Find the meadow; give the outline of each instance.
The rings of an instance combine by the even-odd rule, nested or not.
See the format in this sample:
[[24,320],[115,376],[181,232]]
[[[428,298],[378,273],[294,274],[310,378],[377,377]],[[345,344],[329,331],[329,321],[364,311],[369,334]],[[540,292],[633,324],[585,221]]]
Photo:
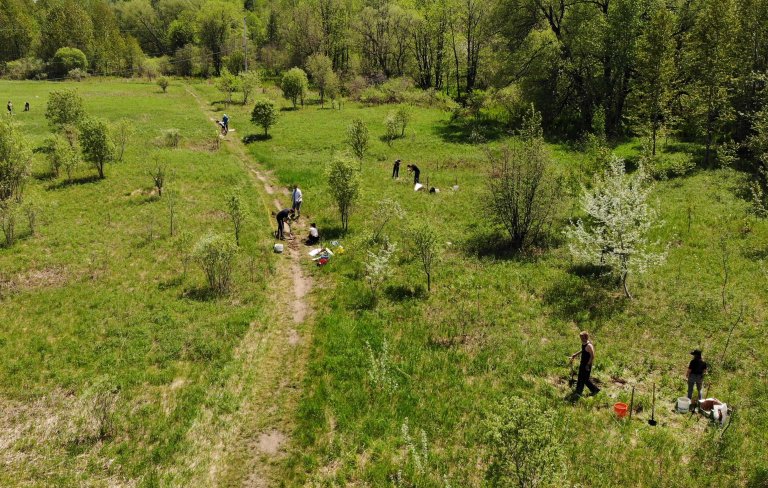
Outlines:
[[[753,215],[743,193],[745,175],[731,168],[696,168],[683,176],[657,181],[651,198],[663,221],[653,237],[667,253],[666,262],[644,275],[630,277],[635,299],[626,300],[616,282],[595,276],[570,256],[562,231],[569,220],[582,216],[578,197],[591,156],[575,146],[554,141],[548,145],[558,171],[569,179],[548,244],[523,257],[506,251],[507,238],[486,211],[488,165],[484,150],[504,144],[515,128],[490,128],[486,144],[473,143],[467,126],[452,121],[448,111],[417,107],[404,137],[386,145],[384,119],[395,106],[363,106],[349,101],[338,110],[312,102],[295,111],[271,89],[263,90],[283,108],[269,139],[248,144],[249,152],[287,185],[298,183],[304,191],[304,214],[318,225],[328,240],[340,239],[346,253],[313,274],[322,284],[315,297],[318,315],[292,455],[286,465],[285,486],[483,486],[488,465],[487,421],[508,396],[530,399],[554,415],[567,462],[565,483],[576,486],[762,486],[766,478],[764,434],[768,419],[760,405],[766,401],[765,289],[768,224]],[[344,235],[325,180],[325,166],[345,150],[346,127],[354,117],[366,121],[372,142],[362,166],[362,195],[352,214],[349,232]],[[702,348],[712,370],[704,389],[737,409],[734,422],[724,435],[697,418],[673,413],[676,398],[685,394],[685,372],[692,348]],[[365,283],[365,269],[374,208],[384,198],[395,199],[405,210],[406,218],[390,222],[384,231],[397,246],[393,276],[376,298]],[[569,402],[567,355],[579,350],[578,330],[591,331],[598,355],[595,374],[602,388],[600,396]],[[406,227],[414,222],[437,230],[442,250],[429,294],[423,272],[409,244]],[[421,180],[442,190],[438,194],[415,193],[404,165],[414,162],[422,169]],[[660,148],[665,158],[699,157],[698,147],[670,140]],[[617,401],[629,402],[632,385],[639,410],[631,421],[617,421],[611,407]],[[632,138],[612,149],[633,167],[642,151],[642,140]],[[228,107],[238,131],[248,122],[248,108]],[[653,385],[656,389],[656,427],[649,426]],[[399,181],[390,179],[393,160],[403,159]],[[382,389],[379,379],[382,361],[393,386]],[[198,87],[211,100],[222,99],[211,85]]]
[[[94,179],[95,170],[81,165],[71,183],[50,174],[47,154],[37,152],[26,198],[41,207],[38,235],[30,235],[25,224],[20,224],[20,239],[12,248],[0,247],[0,410],[0,486],[157,486],[188,443],[187,433],[204,405],[232,408],[232,398],[210,398],[210,391],[230,376],[233,353],[250,326],[264,314],[266,286],[273,264],[262,239],[270,237],[266,218],[253,218],[244,228],[235,289],[229,297],[220,299],[209,295],[203,273],[188,257],[196,240],[209,232],[232,233],[226,210],[226,196],[235,190],[262,209],[261,200],[237,158],[223,148],[216,151],[214,126],[180,83],[164,95],[156,84],[94,79],[83,83],[1,82],[1,97],[31,104],[31,110],[13,116],[35,149],[52,133],[44,116],[49,91],[74,87],[85,100],[87,113],[113,122],[126,118],[136,128],[122,162],[107,165],[105,180]],[[159,164],[166,168],[165,195],[157,197],[150,174]],[[178,148],[165,147],[163,133],[176,128],[182,137]],[[169,197],[175,201],[175,230],[171,236]]]
[[[267,197],[227,146],[215,150],[213,126],[192,93],[231,115],[232,139],[246,139],[249,156],[286,185],[299,184],[304,192],[303,221],[316,221],[326,241],[339,240],[346,250],[320,269],[306,257],[303,268],[315,281],[306,370],[298,377],[298,403],[283,403],[290,439],[270,478],[279,486],[485,486],[488,466],[488,421],[508,397],[526,398],[551,414],[564,459],[561,486],[759,486],[766,481],[765,446],[768,352],[765,341],[768,223],[753,216],[741,193],[745,176],[733,168],[697,168],[684,176],[656,182],[652,198],[664,222],[654,237],[668,253],[664,264],[630,280],[634,298],[628,301],[614,281],[593,275],[570,256],[561,230],[581,213],[578,198],[592,156],[573,145],[552,140],[548,146],[559,173],[569,179],[548,243],[521,257],[507,251],[507,238],[488,213],[486,146],[499,147],[510,138],[514,129],[490,124],[484,145],[443,109],[415,107],[405,137],[388,144],[381,138],[390,106],[365,106],[349,101],[338,110],[309,101],[296,111],[269,86],[256,95],[273,97],[283,109],[269,139],[247,137],[262,131],[249,122],[250,106],[226,105],[212,83],[174,81],[166,94],[150,83],[95,80],[82,83],[1,82],[0,97],[31,100],[32,112],[15,115],[35,147],[51,133],[42,113],[48,91],[72,85],[84,96],[89,113],[114,121],[127,117],[138,129],[122,163],[108,165],[106,180],[94,180],[90,169],[82,168],[73,185],[49,176],[45,155],[38,153],[27,197],[41,203],[44,221],[37,236],[25,235],[13,248],[0,248],[0,406],[0,486],[188,486],[206,443],[193,437],[202,422],[235,422],[243,398],[225,386],[247,367],[251,376],[283,374],[277,362],[261,370],[238,359],[238,350],[256,323],[283,328],[269,303],[278,296],[272,283],[284,263],[272,255]],[[203,274],[192,264],[184,271],[185,250],[207,231],[230,232],[224,197],[237,188],[253,214],[246,229],[233,293],[224,299],[209,296]],[[371,133],[371,147],[361,167],[362,191],[345,234],[326,186],[326,164],[345,150],[346,128],[353,118],[363,118]],[[706,391],[736,408],[735,420],[725,433],[696,418],[673,413],[674,400],[685,393],[684,371],[694,347],[701,347],[712,368]],[[373,210],[385,197],[398,201],[406,218],[390,222],[384,231],[397,246],[392,276],[375,298],[365,282]],[[569,401],[567,356],[579,349],[578,330],[590,330],[597,350],[595,374],[603,390],[598,396]],[[440,236],[440,256],[430,291],[408,239],[408,224],[433,227]],[[149,172],[160,161],[171,170],[167,187],[178,194],[178,234],[169,235],[167,201],[152,194]],[[241,486],[249,460],[232,454],[220,478],[196,485]],[[613,402],[628,401],[632,385],[639,410],[630,422],[615,419]],[[405,164],[418,164],[422,180],[442,190],[437,194],[414,192]],[[639,140],[627,140],[613,151],[635,163],[642,147]],[[162,148],[163,130],[178,128],[183,138],[179,148]],[[112,403],[110,436],[99,436],[99,412]],[[692,147],[672,141],[661,150],[672,158]],[[657,427],[648,426],[655,383]],[[399,180],[391,180],[392,161],[403,159]],[[743,307],[727,351],[725,342]]]

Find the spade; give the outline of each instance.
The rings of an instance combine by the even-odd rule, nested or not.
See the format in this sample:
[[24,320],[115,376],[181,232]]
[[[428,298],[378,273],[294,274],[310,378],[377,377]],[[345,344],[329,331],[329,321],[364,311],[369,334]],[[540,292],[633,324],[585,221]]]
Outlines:
[[651,419],[648,420],[648,424],[652,426],[653,426],[657,425],[657,421],[655,419],[655,382],[653,385],[652,407],[652,415]]

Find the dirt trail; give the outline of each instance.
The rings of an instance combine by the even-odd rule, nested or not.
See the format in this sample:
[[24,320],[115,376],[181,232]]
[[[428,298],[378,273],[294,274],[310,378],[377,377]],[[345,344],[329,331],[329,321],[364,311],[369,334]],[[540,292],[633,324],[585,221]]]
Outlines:
[[[238,411],[229,418],[222,419],[209,412],[203,412],[198,422],[190,431],[195,448],[187,455],[186,463],[190,468],[192,482],[199,486],[233,486],[266,487],[279,485],[274,467],[285,454],[292,426],[292,419],[297,401],[309,344],[307,338],[311,313],[309,294],[312,288],[311,278],[305,274],[300,262],[303,255],[298,238],[288,241],[269,290],[271,309],[265,311],[265,319],[254,321],[236,353],[239,371],[224,388],[225,393],[235,395],[241,402]],[[277,195],[289,194],[265,171],[256,164],[236,136],[222,137],[222,147],[228,152],[238,158],[251,177],[254,184],[263,188],[262,201],[265,215],[274,230],[276,223],[269,201],[277,211],[285,207]],[[215,118],[209,105],[196,94],[192,88],[185,87],[213,123]],[[294,235],[304,227],[304,222],[300,220],[291,224]],[[287,302],[291,304],[290,313],[293,326],[286,326],[286,306]]]

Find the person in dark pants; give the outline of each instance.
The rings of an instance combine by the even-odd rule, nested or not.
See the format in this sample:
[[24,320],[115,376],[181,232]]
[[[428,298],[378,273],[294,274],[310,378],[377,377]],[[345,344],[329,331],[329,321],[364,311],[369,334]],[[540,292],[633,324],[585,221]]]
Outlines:
[[394,179],[399,178],[399,172],[401,161],[400,159],[396,159],[393,166],[392,178]]
[[574,354],[570,357],[571,361],[580,355],[581,359],[578,372],[578,378],[575,394],[581,397],[585,385],[589,389],[592,395],[596,395],[600,390],[590,379],[595,353],[594,345],[589,340],[589,336],[586,331],[582,331],[579,335],[582,343],[581,351]]
[[224,135],[227,135],[229,130],[229,124],[228,126],[229,121],[229,117],[227,114],[223,114],[222,122]]
[[294,209],[288,209],[286,208],[277,213],[276,217],[277,223],[277,238],[281,240],[285,240],[284,233],[284,224],[286,220],[292,217],[294,213]]
[[702,390],[703,376],[707,368],[707,363],[702,360],[702,350],[696,349],[690,352],[693,357],[689,364],[686,375],[688,385],[687,398],[692,400],[692,397],[694,386],[696,386],[698,395],[698,401],[701,401],[702,395]]
[[8,101],[7,108],[8,114],[11,115],[12,115],[13,109],[13,105],[11,101]]
[[29,112],[30,110],[30,106],[29,102],[25,102],[24,110],[25,112]]
[[420,172],[419,168],[416,165],[412,164],[411,165],[407,165],[407,167],[408,171],[413,173],[414,175],[414,185],[418,183],[419,183]]

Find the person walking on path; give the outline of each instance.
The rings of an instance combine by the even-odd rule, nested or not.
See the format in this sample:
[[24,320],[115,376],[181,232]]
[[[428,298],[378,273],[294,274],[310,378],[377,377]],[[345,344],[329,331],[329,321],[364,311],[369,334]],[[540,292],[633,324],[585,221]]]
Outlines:
[[300,217],[300,211],[301,205],[303,201],[303,196],[302,192],[298,186],[299,185],[295,185],[292,194],[292,208],[296,214],[296,218]]
[[277,235],[276,237],[280,240],[285,240],[284,233],[284,224],[286,220],[293,216],[294,212],[293,209],[286,208],[280,211],[276,214],[277,226]]
[[589,339],[589,335],[586,331],[582,331],[579,335],[582,343],[582,346],[580,351],[570,356],[572,362],[577,356],[581,355],[581,360],[578,371],[578,378],[575,394],[581,397],[585,385],[594,396],[601,391],[591,380],[590,377],[595,355],[595,351],[594,346]]
[[400,159],[396,159],[393,166],[392,178],[395,179],[399,178],[399,172],[401,161]]
[[224,135],[227,135],[229,130],[229,124],[228,126],[229,121],[229,117],[227,114],[223,114],[222,121]]
[[687,396],[688,399],[692,399],[692,397],[694,386],[696,386],[698,395],[698,401],[701,401],[702,395],[703,376],[707,368],[707,363],[702,360],[702,350],[696,349],[690,352],[693,357],[689,364],[686,375],[688,385]]
[[409,164],[411,165],[407,165],[407,167],[408,171],[413,173],[414,175],[414,185],[418,184],[419,182],[420,175],[420,171],[418,167],[413,164]]
[[12,115],[13,109],[13,105],[11,101],[9,99],[7,106],[7,110],[9,115]]

